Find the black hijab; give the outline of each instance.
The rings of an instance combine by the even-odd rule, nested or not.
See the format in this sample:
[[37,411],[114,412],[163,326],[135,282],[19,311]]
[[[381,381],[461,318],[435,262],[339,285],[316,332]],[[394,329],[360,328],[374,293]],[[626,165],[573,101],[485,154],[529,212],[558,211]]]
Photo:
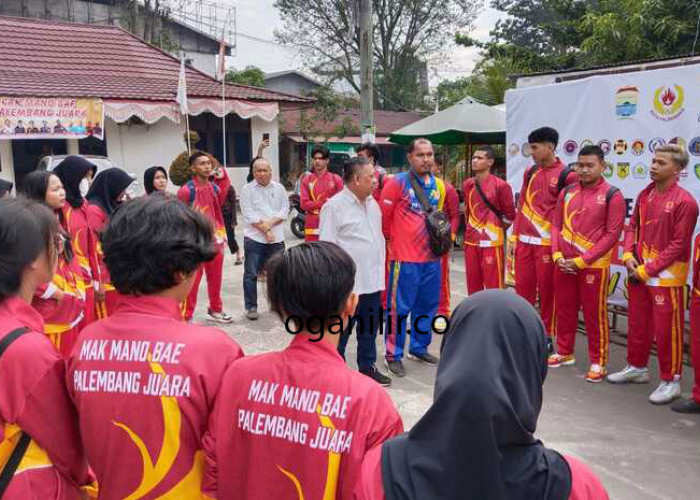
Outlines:
[[568,500],[571,488],[571,473],[567,463],[559,454],[546,448],[534,436],[542,401],[542,387],[547,371],[547,352],[544,328],[536,312],[526,301],[509,291],[493,290],[478,293],[462,302],[453,315],[438,370],[433,404],[411,431],[384,444],[382,450],[382,473],[386,500]]
[[154,180],[156,173],[160,171],[165,175],[166,179],[168,179],[168,175],[166,170],[161,166],[153,166],[144,171],[144,186],[146,193],[150,195],[156,190],[154,187]]
[[90,170],[96,171],[97,167],[82,156],[68,156],[54,169],[54,173],[60,178],[66,192],[66,200],[73,208],[78,208],[82,205],[84,200],[80,192],[79,186],[81,181]]
[[0,198],[2,198],[6,193],[11,192],[13,187],[13,183],[5,180],[0,179]]
[[119,168],[114,167],[103,171],[95,178],[86,197],[89,202],[100,206],[109,217],[118,206],[117,199],[128,187],[133,181],[131,176]]

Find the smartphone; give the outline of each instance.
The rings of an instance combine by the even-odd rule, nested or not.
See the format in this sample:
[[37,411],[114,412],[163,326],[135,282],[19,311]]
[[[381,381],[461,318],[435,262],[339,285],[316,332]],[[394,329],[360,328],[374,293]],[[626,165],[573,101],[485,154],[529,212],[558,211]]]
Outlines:
[[269,141],[270,138],[270,134],[268,133],[263,133],[263,141]]

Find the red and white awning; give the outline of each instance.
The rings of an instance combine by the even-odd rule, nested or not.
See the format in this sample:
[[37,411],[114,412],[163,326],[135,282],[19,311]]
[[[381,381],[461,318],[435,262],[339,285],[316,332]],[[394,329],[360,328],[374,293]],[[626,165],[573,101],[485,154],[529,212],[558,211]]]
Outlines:
[[[166,118],[176,123],[180,123],[182,116],[177,102],[151,101],[120,101],[104,100],[105,115],[120,124],[127,121],[134,115],[149,125],[155,123],[161,119]],[[277,102],[258,102],[239,100],[228,100],[224,103],[219,99],[188,98],[189,115],[196,116],[209,111],[221,119],[226,114],[235,114],[244,119],[258,117],[266,121],[273,121],[279,113],[279,106]]]

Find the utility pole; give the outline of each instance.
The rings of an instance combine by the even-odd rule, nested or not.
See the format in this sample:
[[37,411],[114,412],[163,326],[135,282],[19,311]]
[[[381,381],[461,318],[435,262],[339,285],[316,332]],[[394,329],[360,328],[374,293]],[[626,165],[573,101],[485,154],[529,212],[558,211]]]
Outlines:
[[357,0],[359,4],[360,44],[360,69],[361,91],[361,120],[362,142],[375,143],[375,131],[373,119],[373,65],[372,61],[373,45],[372,6],[372,0]]

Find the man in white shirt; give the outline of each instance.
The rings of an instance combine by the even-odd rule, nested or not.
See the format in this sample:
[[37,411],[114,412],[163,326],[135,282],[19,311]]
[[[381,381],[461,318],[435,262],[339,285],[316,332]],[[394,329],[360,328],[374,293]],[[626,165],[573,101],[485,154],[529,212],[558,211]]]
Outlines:
[[241,192],[240,204],[244,222],[244,250],[245,256],[243,285],[246,316],[250,321],[258,319],[257,306],[257,276],[263,268],[268,258],[277,252],[284,251],[284,235],[282,223],[286,220],[289,210],[288,200],[286,191],[281,184],[272,180],[271,166],[268,160],[264,158],[258,158],[253,165],[254,180],[244,186]]
[[356,272],[354,292],[360,297],[354,317],[342,335],[338,347],[339,352],[343,357],[348,340],[354,325],[358,341],[357,363],[360,371],[382,385],[387,386],[391,384],[391,379],[378,371],[375,365],[376,359],[376,335],[382,316],[381,309],[380,292],[384,290],[385,240],[382,231],[381,211],[377,202],[372,196],[374,169],[368,158],[357,157],[346,163],[344,173],[344,188],[324,205],[320,213],[319,237],[321,241],[327,241],[335,243],[349,253],[356,265]]

